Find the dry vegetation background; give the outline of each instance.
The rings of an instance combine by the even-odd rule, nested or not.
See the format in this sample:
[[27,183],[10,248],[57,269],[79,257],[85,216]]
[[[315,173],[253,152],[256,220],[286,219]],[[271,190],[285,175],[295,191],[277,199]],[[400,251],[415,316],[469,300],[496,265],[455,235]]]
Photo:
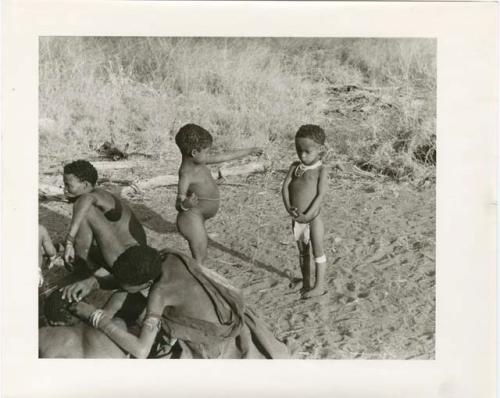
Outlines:
[[[435,277],[436,41],[428,39],[164,38],[47,38],[40,38],[40,169],[43,182],[45,169],[65,161],[96,156],[95,149],[107,140],[112,140],[120,147],[130,144],[128,151],[152,154],[154,159],[145,167],[113,173],[113,177],[139,179],[176,171],[180,157],[172,137],[184,123],[198,123],[213,133],[218,149],[258,145],[264,147],[273,167],[264,174],[232,178],[221,186],[222,206],[218,215],[208,223],[210,266],[244,289],[249,303],[257,307],[279,337],[287,338],[296,348],[299,358],[434,358]],[[330,150],[326,160],[331,168],[330,192],[323,211],[326,225],[329,295],[305,301],[287,287],[290,279],[299,274],[297,254],[279,192],[284,170],[295,159],[293,137],[298,127],[306,122],[324,126]],[[187,246],[175,231],[174,187],[151,190],[129,200],[146,227],[152,246],[172,245],[187,250]],[[71,213],[67,203],[40,203],[40,220],[56,240],[63,238]]]
[[286,39],[109,38],[41,38],[40,43],[40,117],[51,126],[41,133],[40,154],[51,156],[59,151],[77,157],[92,151],[93,147],[113,138],[119,146],[130,142],[131,150],[156,154],[162,160],[174,144],[171,138],[184,123],[196,122],[212,132],[222,147],[242,143],[265,146],[271,159],[278,160],[284,147],[289,147],[299,125],[312,122],[325,126],[335,159],[349,160],[366,168],[398,177],[430,178],[434,175],[435,151],[435,92],[436,88],[435,41],[419,39]]

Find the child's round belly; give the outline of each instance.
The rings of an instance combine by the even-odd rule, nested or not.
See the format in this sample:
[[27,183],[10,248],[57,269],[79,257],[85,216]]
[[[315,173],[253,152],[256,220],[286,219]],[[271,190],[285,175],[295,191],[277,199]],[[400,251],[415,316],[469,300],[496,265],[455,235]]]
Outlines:
[[203,199],[199,198],[198,204],[197,208],[206,220],[214,216],[217,212],[219,208],[220,203],[220,199]]
[[290,192],[290,202],[291,206],[297,208],[299,213],[304,213],[308,210],[312,203],[315,197],[315,194],[309,191],[304,191],[302,190],[298,192]]

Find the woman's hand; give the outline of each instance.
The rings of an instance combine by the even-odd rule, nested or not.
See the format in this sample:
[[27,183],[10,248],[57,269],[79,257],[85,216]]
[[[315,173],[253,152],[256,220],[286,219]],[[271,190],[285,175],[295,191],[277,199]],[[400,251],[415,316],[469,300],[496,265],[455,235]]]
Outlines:
[[84,320],[88,320],[91,315],[96,309],[94,306],[85,302],[78,302],[71,306],[70,309],[75,315]]
[[68,242],[65,246],[64,258],[64,262],[67,264],[72,264],[74,260],[75,256],[75,250],[73,244]]
[[79,302],[84,298],[95,288],[98,283],[97,279],[93,276],[78,282],[72,284],[62,289],[62,298],[70,302]]
[[54,266],[63,267],[65,263],[63,258],[59,255],[55,255],[55,256],[49,258],[49,262],[48,269],[50,269]]

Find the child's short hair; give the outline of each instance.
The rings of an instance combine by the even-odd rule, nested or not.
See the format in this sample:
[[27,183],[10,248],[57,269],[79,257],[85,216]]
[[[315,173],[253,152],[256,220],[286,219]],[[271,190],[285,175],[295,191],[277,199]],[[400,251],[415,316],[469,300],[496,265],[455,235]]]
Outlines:
[[94,166],[89,162],[85,160],[76,160],[64,166],[64,174],[72,174],[78,178],[82,181],[87,181],[94,186],[97,182],[98,178],[98,173]]
[[311,139],[320,145],[324,145],[326,138],[324,130],[317,125],[307,124],[301,126],[297,132],[295,138],[307,138]]
[[175,141],[180,150],[182,154],[186,155],[190,155],[193,150],[201,150],[209,147],[212,145],[213,139],[210,133],[202,127],[195,124],[187,124],[181,127],[175,137]]
[[118,257],[113,266],[112,272],[113,274],[120,284],[125,284],[133,286],[137,286],[156,279],[160,276],[162,259],[159,252],[153,248],[146,245],[141,245],[139,246],[133,246],[127,249]]

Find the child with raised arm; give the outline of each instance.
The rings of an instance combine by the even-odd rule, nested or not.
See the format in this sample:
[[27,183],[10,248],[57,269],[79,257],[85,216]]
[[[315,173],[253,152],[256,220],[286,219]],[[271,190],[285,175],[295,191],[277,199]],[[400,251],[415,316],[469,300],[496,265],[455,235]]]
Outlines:
[[[303,279],[302,291],[302,298],[309,298],[326,294],[325,285],[326,258],[323,247],[324,228],[320,213],[322,201],[327,192],[328,182],[328,173],[321,160],[325,149],[325,134],[322,128],[316,125],[303,125],[298,130],[295,137],[296,150],[300,161],[292,163],[283,184],[282,193],[285,208],[292,218],[292,225],[294,236],[298,246],[300,267]],[[315,282],[312,288],[310,283],[311,265],[310,253],[311,245],[314,257],[315,269]]]
[[255,147],[246,149],[233,150],[222,154],[209,154],[213,140],[210,132],[195,124],[187,124],[180,129],[174,140],[182,153],[182,162],[179,169],[178,194],[176,201],[176,208],[179,212],[177,218],[177,227],[182,236],[188,241],[192,256],[201,265],[207,255],[208,238],[205,226],[205,221],[215,216],[219,208],[220,198],[218,187],[206,164],[213,164],[237,159],[250,155],[260,155],[264,150]]

